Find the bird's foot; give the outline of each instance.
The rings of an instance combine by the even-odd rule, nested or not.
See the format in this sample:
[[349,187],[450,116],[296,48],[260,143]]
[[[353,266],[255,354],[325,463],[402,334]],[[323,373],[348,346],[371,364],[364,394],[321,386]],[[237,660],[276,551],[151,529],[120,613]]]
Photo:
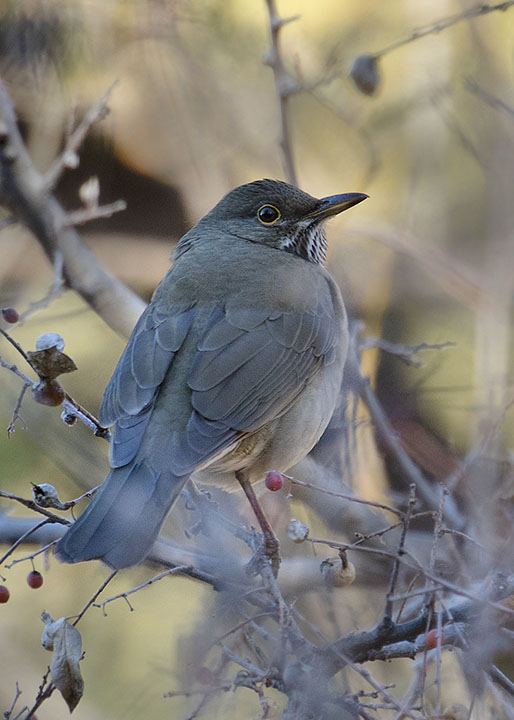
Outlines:
[[264,544],[265,554],[271,565],[272,571],[275,578],[278,576],[281,560],[280,551],[280,545],[277,538],[274,534],[270,535],[266,534],[264,537],[265,542]]
[[278,575],[279,569],[281,561],[279,541],[274,534],[266,534],[262,535],[256,533],[255,535],[259,540],[257,548],[254,554],[246,566],[246,572],[250,575],[255,575],[260,574],[263,562],[270,565],[275,579]]

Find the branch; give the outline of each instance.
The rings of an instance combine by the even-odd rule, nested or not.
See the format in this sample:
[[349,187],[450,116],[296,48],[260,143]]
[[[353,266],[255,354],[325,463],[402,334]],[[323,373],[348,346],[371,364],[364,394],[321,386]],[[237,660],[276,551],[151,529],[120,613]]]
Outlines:
[[281,124],[280,146],[282,150],[286,178],[291,184],[296,185],[297,180],[291,140],[290,121],[288,110],[288,101],[291,94],[297,91],[297,85],[293,78],[287,73],[282,59],[280,47],[280,31],[284,25],[295,20],[297,16],[285,19],[280,17],[277,12],[275,0],[265,0],[268,10],[271,40],[270,48],[264,57],[263,62],[272,68],[279,107]]
[[57,252],[61,251],[63,259],[63,274],[66,284],[77,292],[109,326],[124,337],[128,337],[145,306],[139,297],[103,268],[86,245],[84,245],[75,229],[68,226],[68,215],[48,189],[48,182],[34,167],[25,147],[19,131],[13,106],[5,86],[0,79],[0,201],[14,217],[25,225],[40,242],[49,260],[53,263]]
[[467,10],[461,13],[453,15],[430,24],[413,30],[408,36],[395,42],[378,52],[373,54],[375,58],[382,57],[388,53],[400,47],[431,34],[437,34],[458,23],[477,17],[486,15],[490,13],[499,11],[504,12],[514,5],[514,0],[509,0],[491,5],[487,5],[482,3]]

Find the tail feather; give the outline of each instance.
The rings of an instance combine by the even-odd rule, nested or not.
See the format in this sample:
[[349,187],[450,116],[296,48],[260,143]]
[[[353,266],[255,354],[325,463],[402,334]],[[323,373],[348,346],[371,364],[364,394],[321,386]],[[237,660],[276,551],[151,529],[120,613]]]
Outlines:
[[170,472],[155,472],[145,462],[112,469],[101,487],[85,511],[57,544],[55,552],[60,561],[71,563],[94,559],[100,559],[115,569],[131,566],[143,560],[150,551],[167,514],[179,495],[188,476],[177,477]]

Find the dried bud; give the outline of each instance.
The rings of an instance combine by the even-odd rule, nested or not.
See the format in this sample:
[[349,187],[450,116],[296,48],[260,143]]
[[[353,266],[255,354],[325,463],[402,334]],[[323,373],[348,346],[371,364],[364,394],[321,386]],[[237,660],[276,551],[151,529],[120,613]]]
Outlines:
[[34,502],[39,506],[45,508],[66,509],[66,505],[61,502],[55,487],[48,483],[36,484],[32,483],[33,487],[33,494]]
[[83,183],[79,189],[79,195],[80,199],[85,206],[89,208],[97,207],[98,203],[100,188],[98,177],[93,176]]
[[60,351],[64,350],[65,345],[64,341],[62,337],[59,333],[52,332],[48,332],[41,335],[37,338],[35,345],[36,351],[49,350],[47,349],[56,348]]
[[77,420],[77,416],[65,410],[61,413],[61,418],[64,423],[68,426],[72,426],[76,424]]
[[307,538],[309,534],[309,527],[303,522],[297,519],[292,518],[288,525],[287,532],[288,536],[292,541],[296,543],[300,543],[304,542]]
[[53,380],[41,380],[32,390],[33,397],[35,401],[41,404],[54,407],[60,405],[65,398],[65,394],[60,384]]
[[469,709],[463,705],[459,703],[455,703],[444,709],[443,715],[443,720],[468,720],[469,716]]
[[72,169],[76,169],[79,164],[79,158],[78,154],[72,151],[69,151],[64,154],[63,159],[63,163],[66,168]]
[[378,88],[381,80],[378,67],[378,57],[368,54],[362,54],[356,58],[350,71],[350,75],[356,86],[362,93],[370,96],[374,94]]
[[8,306],[10,307],[5,307],[1,309],[2,316],[5,322],[12,324],[17,323],[19,319],[19,315],[15,308]]
[[343,550],[338,557],[334,557],[328,558],[321,563],[320,569],[323,579],[328,586],[335,587],[343,587],[351,584],[355,581],[356,574],[355,565],[346,559],[346,554]]

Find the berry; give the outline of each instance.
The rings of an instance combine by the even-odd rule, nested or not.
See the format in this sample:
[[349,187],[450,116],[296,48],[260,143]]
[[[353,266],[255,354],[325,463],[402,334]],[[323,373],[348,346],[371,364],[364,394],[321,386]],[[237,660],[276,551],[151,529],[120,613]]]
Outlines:
[[10,594],[10,593],[7,587],[3,585],[0,585],[0,603],[5,603],[9,600]]
[[[425,634],[425,644],[428,649],[433,649],[437,647],[437,629],[432,629]],[[445,637],[443,632],[441,630],[440,635],[440,642],[442,646],[445,641]]]
[[4,307],[1,311],[4,321],[11,324],[17,323],[19,319],[19,315],[17,311],[12,307]]
[[267,489],[274,492],[280,490],[283,486],[283,477],[281,473],[277,471],[269,471],[266,476],[265,483]]
[[39,572],[34,570],[29,573],[27,577],[27,582],[30,588],[35,589],[40,588],[43,584],[43,576]]
[[61,404],[65,397],[62,387],[54,380],[43,379],[32,390],[34,400],[39,403],[49,406],[57,406]]

